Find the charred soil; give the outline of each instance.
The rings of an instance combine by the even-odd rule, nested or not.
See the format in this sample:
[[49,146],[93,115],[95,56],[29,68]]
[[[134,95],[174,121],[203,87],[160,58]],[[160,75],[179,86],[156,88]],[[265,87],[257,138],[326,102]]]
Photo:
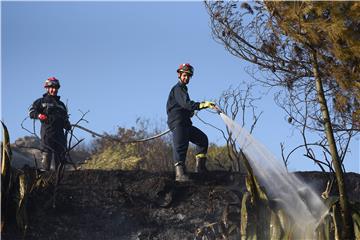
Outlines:
[[[215,239],[223,234],[226,229],[233,228],[232,234],[228,239],[239,239],[239,232],[240,208],[242,195],[245,191],[245,175],[226,172],[212,172],[202,177],[192,174],[193,182],[184,184],[175,183],[173,173],[153,173],[142,171],[112,171],[92,170],[66,171],[57,191],[55,201],[53,201],[54,186],[51,182],[50,173],[46,173],[44,179],[49,175],[49,184],[43,188],[39,188],[32,192],[28,199],[27,212],[29,225],[24,239],[36,240],[67,239],[162,239],[201,239],[202,234],[212,235]],[[320,194],[325,189],[328,175],[318,172],[300,172],[296,174],[312,186]],[[360,174],[348,173],[346,177],[349,197],[353,201],[359,201],[360,191]],[[21,234],[15,229],[15,219],[2,235],[3,239],[23,239]]]

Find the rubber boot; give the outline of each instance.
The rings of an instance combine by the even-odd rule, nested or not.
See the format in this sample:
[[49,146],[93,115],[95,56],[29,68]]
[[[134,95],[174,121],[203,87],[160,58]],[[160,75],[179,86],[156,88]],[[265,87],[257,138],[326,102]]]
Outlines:
[[46,152],[42,152],[42,156],[40,169],[38,169],[42,172],[51,170],[50,169],[52,156],[52,153]]
[[207,158],[205,157],[199,157],[201,158],[196,158],[196,163],[195,172],[198,173],[207,173],[208,171],[206,167],[206,162]]
[[175,179],[176,182],[187,182],[191,181],[187,175],[185,174],[185,170],[183,165],[181,164],[176,164],[175,167],[176,178]]

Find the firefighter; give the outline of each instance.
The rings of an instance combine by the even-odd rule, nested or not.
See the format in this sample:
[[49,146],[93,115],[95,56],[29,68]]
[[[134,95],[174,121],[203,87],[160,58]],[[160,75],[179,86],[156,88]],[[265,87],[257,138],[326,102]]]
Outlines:
[[54,77],[50,77],[45,81],[44,88],[46,89],[46,93],[32,104],[29,110],[29,116],[33,119],[39,119],[41,123],[41,138],[42,156],[40,170],[45,171],[49,171],[50,169],[52,160],[54,160],[56,170],[59,166],[60,162],[64,161],[66,150],[67,141],[66,137],[66,133],[64,130],[68,131],[71,129],[71,125],[69,121],[67,108],[64,103],[60,100],[60,96],[57,95],[60,87],[60,81]]
[[190,180],[186,172],[185,163],[189,142],[191,142],[196,145],[196,165],[195,172],[199,173],[203,173],[207,171],[206,164],[206,156],[208,148],[208,139],[206,134],[199,129],[192,125],[191,117],[193,116],[195,110],[199,110],[209,108],[215,108],[215,103],[207,101],[201,102],[197,102],[190,100],[187,85],[194,72],[194,68],[188,63],[181,64],[177,70],[178,76],[178,81],[176,85],[172,87],[167,102],[167,107],[166,105],[168,119],[167,123],[172,132],[173,142],[173,156],[176,176],[175,180],[178,182],[186,182]]

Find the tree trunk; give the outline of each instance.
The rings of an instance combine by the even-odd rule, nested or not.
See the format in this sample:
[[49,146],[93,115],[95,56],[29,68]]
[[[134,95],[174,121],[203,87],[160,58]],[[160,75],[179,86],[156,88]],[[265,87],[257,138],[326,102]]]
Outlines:
[[353,223],[349,209],[348,202],[347,194],[345,190],[345,186],[343,172],[341,166],[341,162],[339,157],[337,148],[336,143],[334,137],[333,131],[326,100],[321,79],[319,75],[317,57],[317,53],[314,49],[312,52],[313,70],[316,83],[316,88],[318,96],[318,99],[320,106],[324,123],[325,134],[328,141],[330,153],[331,153],[332,161],[335,170],[335,174],[337,181],[338,189],[340,197],[341,216],[342,224],[342,229],[341,233],[342,239],[354,239],[354,234]]

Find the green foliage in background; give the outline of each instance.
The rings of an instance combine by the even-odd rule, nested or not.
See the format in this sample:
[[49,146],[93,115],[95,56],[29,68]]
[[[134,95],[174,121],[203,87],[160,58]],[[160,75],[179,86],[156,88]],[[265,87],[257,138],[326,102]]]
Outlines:
[[215,144],[211,143],[209,147],[207,157],[208,155],[208,161],[207,166],[209,170],[234,170],[233,163],[229,157],[228,152],[228,148],[225,146],[219,146]]
[[[90,158],[84,165],[85,168],[92,169],[113,169],[130,170],[141,169],[151,171],[167,171],[172,169],[172,151],[171,142],[168,135],[149,141],[138,143],[129,143],[125,144],[122,142],[127,142],[147,138],[151,136],[159,134],[160,130],[150,130],[149,122],[144,120],[138,120],[138,128],[133,127],[129,129],[119,127],[116,134],[104,134],[110,138],[100,138],[94,139],[91,145],[92,147],[92,153]],[[116,141],[112,139],[117,139]]]
[[91,157],[90,161],[87,162],[85,166],[90,169],[118,169],[129,170],[139,168],[140,163],[142,159],[136,151],[136,147],[135,144],[131,144],[127,145],[116,144],[112,145],[111,144],[100,151],[95,153]]
[[[173,171],[173,164],[172,143],[171,134],[166,135],[149,141],[138,143],[124,144],[123,142],[147,138],[158,134],[162,131],[156,130],[152,130],[148,123],[141,122],[140,127],[136,128],[134,127],[129,129],[118,127],[117,134],[104,134],[110,138],[95,138],[91,144],[92,148],[92,152],[90,157],[83,166],[88,169],[103,169],[112,170],[116,169],[127,170],[134,170],[139,169],[156,172],[163,171]],[[209,144],[207,167],[211,170],[229,170],[233,169],[231,161],[228,156],[228,149],[224,146],[218,146],[215,144]],[[190,172],[195,166],[195,146],[190,144],[187,155],[186,165]],[[115,138],[119,141],[110,140]]]

